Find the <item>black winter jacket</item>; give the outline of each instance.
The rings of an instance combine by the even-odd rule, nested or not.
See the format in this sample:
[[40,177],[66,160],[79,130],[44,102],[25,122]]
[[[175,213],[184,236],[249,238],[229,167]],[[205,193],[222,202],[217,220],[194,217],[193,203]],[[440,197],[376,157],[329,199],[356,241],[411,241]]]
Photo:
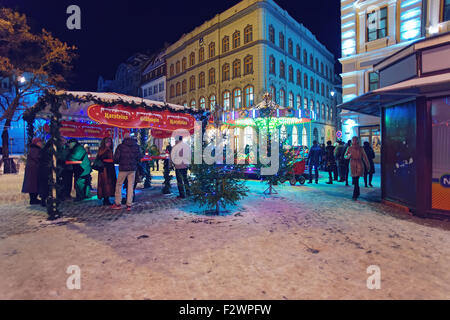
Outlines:
[[141,151],[139,146],[135,140],[131,138],[126,138],[117,148],[114,155],[114,162],[119,164],[119,171],[136,171],[141,160],[142,156]]

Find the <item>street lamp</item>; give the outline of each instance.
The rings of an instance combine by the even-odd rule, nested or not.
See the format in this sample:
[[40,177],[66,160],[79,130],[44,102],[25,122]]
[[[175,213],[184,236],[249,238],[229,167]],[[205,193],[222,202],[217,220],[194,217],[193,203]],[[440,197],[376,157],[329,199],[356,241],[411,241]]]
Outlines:
[[334,97],[336,93],[335,92],[333,89],[330,93],[332,98],[333,97]]
[[24,76],[20,76],[19,78],[19,82],[22,84],[24,84],[26,82],[26,78]]

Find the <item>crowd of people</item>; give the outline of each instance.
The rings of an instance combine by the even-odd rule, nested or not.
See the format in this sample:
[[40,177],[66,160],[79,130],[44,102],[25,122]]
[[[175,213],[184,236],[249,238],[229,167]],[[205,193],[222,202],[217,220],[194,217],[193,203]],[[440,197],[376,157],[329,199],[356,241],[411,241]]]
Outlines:
[[307,162],[310,172],[309,184],[313,183],[313,179],[318,185],[319,177],[319,169],[321,168],[328,172],[328,180],[327,184],[333,184],[333,182],[338,182],[345,183],[346,186],[349,186],[349,176],[351,176],[354,189],[353,196],[353,200],[357,200],[360,195],[359,179],[364,176],[365,187],[373,187],[372,183],[373,175],[375,171],[374,159],[375,155],[374,151],[367,141],[362,148],[358,137],[353,137],[353,139],[348,141],[346,145],[343,141],[338,141],[335,147],[330,140],[325,147],[325,145],[320,146],[317,141],[314,141],[308,155]]

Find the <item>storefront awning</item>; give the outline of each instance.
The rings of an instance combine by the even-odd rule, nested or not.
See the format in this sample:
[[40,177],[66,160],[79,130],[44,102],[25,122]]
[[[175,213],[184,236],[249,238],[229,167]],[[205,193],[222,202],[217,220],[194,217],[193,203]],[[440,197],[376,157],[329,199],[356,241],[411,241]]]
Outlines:
[[389,86],[372,91],[340,105],[339,104],[338,108],[379,117],[381,114],[381,107],[385,105],[390,104],[403,99],[426,95],[432,93],[450,91],[450,73],[412,79],[408,80]]

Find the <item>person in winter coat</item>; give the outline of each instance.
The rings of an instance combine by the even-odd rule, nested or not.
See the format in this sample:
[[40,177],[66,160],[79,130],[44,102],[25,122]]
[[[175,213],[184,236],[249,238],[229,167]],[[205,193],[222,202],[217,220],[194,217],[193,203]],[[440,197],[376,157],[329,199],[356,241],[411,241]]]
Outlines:
[[359,178],[364,175],[364,166],[369,167],[369,161],[366,154],[364,150],[360,145],[358,137],[353,137],[352,142],[352,146],[347,149],[345,156],[345,158],[350,160],[351,174],[354,187],[353,198],[355,202],[360,195]]
[[115,189],[117,180],[115,168],[113,160],[113,143],[112,138],[109,137],[102,139],[97,156],[98,160],[102,161],[104,166],[102,171],[98,173],[98,178],[97,195],[98,199],[103,199],[103,205],[112,205],[109,198],[115,196]]
[[342,141],[338,141],[338,144],[334,152],[335,159],[337,163],[338,171],[338,178],[339,176],[338,182],[345,182],[345,178],[344,173],[345,173],[344,162],[344,157],[346,149],[344,144]]
[[81,201],[91,197],[90,188],[91,190],[91,164],[89,159],[88,154],[83,146],[75,139],[71,139],[68,143],[70,151],[68,158],[68,162],[69,161],[81,162],[81,164],[74,164],[73,166],[75,182],[76,197],[75,201]]
[[51,153],[51,149],[53,146],[50,140],[44,145],[45,146],[41,149],[41,153],[39,166],[38,183],[39,195],[41,199],[41,206],[46,208],[47,204],[47,199],[50,194],[49,180],[49,176],[51,173],[51,167],[53,159]]
[[323,155],[322,148],[319,146],[317,141],[313,141],[313,146],[310,150],[308,155],[307,164],[309,165],[310,177],[309,184],[311,184],[313,180],[313,170],[315,170],[315,180],[316,184],[318,184],[319,172],[318,174],[319,168],[319,167],[322,162]]
[[118,146],[114,155],[114,163],[119,164],[119,174],[117,180],[115,192],[115,204],[111,208],[114,210],[119,210],[122,208],[121,204],[122,194],[122,186],[126,178],[128,182],[127,191],[127,199],[126,203],[127,207],[127,211],[131,211],[133,200],[133,194],[136,175],[136,172],[142,158],[141,149],[135,139],[131,138],[130,134],[125,134],[123,142]]
[[[184,154],[182,149],[177,156],[181,158],[180,161],[174,161],[173,154],[175,151],[174,149],[171,153],[171,160],[174,164],[176,175],[177,183],[179,191],[179,196],[177,197],[183,199],[187,197],[185,196],[190,196],[190,189],[188,177],[188,165],[184,160]],[[183,142],[183,138],[181,135],[175,145],[177,145]],[[190,151],[189,154],[190,156]]]
[[38,197],[39,190],[38,187],[38,180],[40,163],[41,151],[43,144],[41,138],[34,138],[30,147],[28,153],[23,184],[22,193],[28,193],[30,198],[30,205],[40,204]]
[[336,161],[334,155],[334,153],[335,147],[333,146],[331,141],[327,141],[327,146],[325,149],[325,156],[324,158],[326,171],[328,171],[329,175],[329,180],[326,184],[333,184],[333,174],[335,171],[336,165]]
[[345,150],[342,163],[343,164],[344,176],[343,180],[345,180],[341,182],[346,182],[345,186],[349,186],[348,180],[350,171],[349,165],[350,167],[350,160],[345,158],[345,155],[349,147],[350,148],[352,146],[352,142],[350,139],[345,147]]
[[368,141],[364,142],[364,147],[363,147],[369,161],[369,166],[365,168],[364,177],[365,187],[367,188],[368,186],[373,187],[372,183],[373,175],[375,172],[375,167],[374,162],[375,154],[373,149],[370,145]]

